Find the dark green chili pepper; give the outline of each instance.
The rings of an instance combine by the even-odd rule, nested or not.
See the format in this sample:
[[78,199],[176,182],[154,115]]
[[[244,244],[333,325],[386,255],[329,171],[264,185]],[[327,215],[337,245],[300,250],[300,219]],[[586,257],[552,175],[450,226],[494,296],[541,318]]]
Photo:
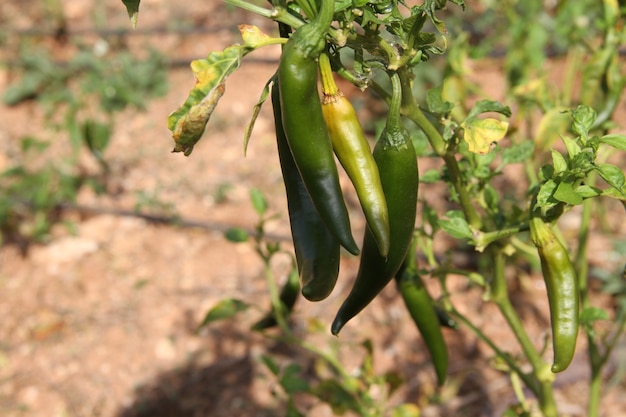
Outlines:
[[[300,282],[297,269],[293,268],[289,275],[287,280],[281,290],[279,297],[280,301],[284,308],[284,312],[287,314],[291,313],[299,295],[300,289]],[[260,331],[277,325],[276,312],[273,307],[270,312],[252,326],[252,330]]]
[[431,357],[439,385],[443,385],[445,381],[448,365],[448,353],[446,344],[442,334],[440,322],[432,300],[420,277],[415,264],[416,239],[414,239],[406,257],[405,262],[396,276],[396,283],[404,301],[405,305],[423,338]]
[[331,332],[336,335],[347,322],[369,304],[397,273],[407,253],[412,237],[416,215],[417,195],[419,179],[416,154],[408,133],[400,122],[401,87],[397,74],[392,75],[393,95],[386,126],[375,146],[373,154],[379,170],[389,212],[390,234],[390,248],[387,258],[381,255],[374,237],[370,230],[366,228],[358,273],[353,288],[339,310],[331,326]]
[[294,248],[300,277],[302,284],[302,294],[311,301],[318,301],[327,297],[334,288],[338,276],[340,260],[340,247],[339,243],[323,221],[315,208],[296,166],[288,146],[287,140],[283,130],[279,96],[279,85],[275,80],[272,90],[272,100],[279,158],[287,196],[289,217]]
[[322,111],[330,136],[334,152],[353,184],[362,207],[368,226],[375,237],[382,256],[387,256],[389,249],[389,218],[387,206],[381,183],[378,169],[356,113],[351,103],[338,89],[334,81],[329,59],[326,54],[320,54],[320,68],[323,92]]
[[285,45],[280,59],[278,75],[283,126],[293,158],[315,206],[321,217],[340,243],[352,254],[358,254],[359,250],[351,232],[349,216],[343,197],[329,135],[323,117],[317,84],[318,80],[318,68],[316,60],[325,47],[325,35],[331,23],[334,10],[334,1],[324,0],[315,20],[297,29]]
[[573,264],[566,249],[558,239],[551,227],[536,213],[537,209],[532,208],[530,226],[531,239],[538,251],[549,302],[551,323],[553,338],[553,347],[554,357],[551,369],[554,373],[561,372],[568,367],[574,356],[579,326],[579,294],[578,281]]

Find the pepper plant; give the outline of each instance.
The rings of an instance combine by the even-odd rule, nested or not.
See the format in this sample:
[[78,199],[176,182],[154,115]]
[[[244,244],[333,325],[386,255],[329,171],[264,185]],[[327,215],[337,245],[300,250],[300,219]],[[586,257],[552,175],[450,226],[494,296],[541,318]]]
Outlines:
[[[467,73],[468,39],[462,32],[465,0],[426,0],[419,2],[388,0],[272,0],[266,5],[244,0],[224,0],[228,3],[276,22],[277,34],[266,34],[255,26],[239,25],[243,41],[190,63],[197,80],[186,102],[168,117],[176,151],[191,155],[227,85],[227,77],[239,68],[245,56],[271,44],[284,46],[274,75],[266,84],[244,136],[244,150],[261,107],[271,95],[281,167],[285,183],[294,249],[294,263],[306,298],[321,303],[332,292],[338,277],[340,246],[361,259],[353,286],[329,327],[335,336],[394,279],[430,353],[439,383],[445,384],[449,356],[440,327],[452,318],[492,349],[501,369],[523,385],[537,399],[534,409],[519,390],[519,404],[509,410],[509,415],[559,415],[554,395],[555,373],[565,371],[574,359],[580,330],[586,339],[591,373],[588,416],[598,415],[602,370],[624,330],[626,318],[622,307],[609,311],[594,305],[589,283],[588,245],[593,208],[612,199],[626,206],[626,179],[620,162],[626,147],[626,136],[615,132],[614,112],[626,82],[617,51],[626,43],[623,21],[624,9],[617,0],[561,2],[548,12],[542,1],[470,4],[486,13],[477,20],[499,19],[505,23],[491,28],[503,37],[487,35],[473,52],[498,49],[498,39],[509,39],[505,63],[508,93],[503,104],[485,95]],[[512,300],[510,272],[522,270],[528,264],[536,266],[545,280],[551,325],[550,337],[542,344],[526,330]],[[453,274],[466,276],[468,283],[482,287],[485,302],[494,303],[518,342],[522,355],[508,353],[469,316],[458,310],[448,278]],[[365,139],[355,110],[337,88],[334,77],[341,77],[388,105],[384,128],[372,150]],[[361,246],[352,237],[349,217],[339,183],[335,155],[350,178],[361,203],[367,226]],[[479,268],[465,268],[433,252],[434,242],[443,232],[469,247],[478,259]],[[290,278],[282,300],[271,281],[272,315],[256,327],[278,323],[286,334],[285,316],[293,306],[294,280]],[[453,209],[438,213],[425,201],[419,201],[418,184],[446,184]],[[549,50],[567,55],[562,89],[555,88],[540,72]],[[514,164],[521,164],[527,177],[518,179],[524,189],[515,195],[495,185]],[[577,25],[559,25],[558,39],[550,43],[547,30],[528,23],[536,19],[577,22],[584,17],[589,22],[584,31]],[[576,246],[559,232],[559,218],[579,212],[580,224]],[[440,85],[422,90],[419,76],[447,59]],[[418,179],[418,161],[427,158],[441,160],[442,170],[427,171]],[[432,300],[421,279],[429,276],[438,280],[443,297]],[[138,1],[124,1],[135,23],[139,5]],[[278,249],[269,244],[260,254],[269,257]],[[611,320],[601,331],[595,322]],[[360,415],[378,415],[359,408]]]

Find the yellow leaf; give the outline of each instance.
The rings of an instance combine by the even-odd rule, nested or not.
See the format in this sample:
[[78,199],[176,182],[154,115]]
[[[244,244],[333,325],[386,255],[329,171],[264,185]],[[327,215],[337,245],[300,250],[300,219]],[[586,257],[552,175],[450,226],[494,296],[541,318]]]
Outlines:
[[464,139],[467,143],[470,152],[480,154],[485,154],[489,152],[493,143],[503,138],[507,132],[508,126],[508,122],[490,118],[483,119],[471,118],[462,123],[461,127],[464,129]]
[[255,49],[259,47],[267,44],[273,38],[271,38],[260,30],[258,27],[252,25],[242,24],[238,26],[245,46]]

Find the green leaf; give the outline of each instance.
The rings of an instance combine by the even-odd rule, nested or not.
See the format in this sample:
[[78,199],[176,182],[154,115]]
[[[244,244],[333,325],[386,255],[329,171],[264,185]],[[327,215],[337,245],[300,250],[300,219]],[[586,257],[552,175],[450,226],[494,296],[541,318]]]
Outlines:
[[454,108],[454,104],[444,100],[442,95],[443,89],[443,83],[437,87],[428,90],[426,98],[428,108],[432,113],[439,114],[447,114]]
[[462,213],[457,211],[450,211],[446,213],[447,219],[439,219],[438,222],[439,226],[445,231],[452,236],[459,239],[468,238],[472,238],[473,235],[469,226]]
[[270,79],[266,84],[258,101],[253,108],[252,116],[250,121],[245,130],[244,135],[244,157],[247,153],[247,149],[252,132],[256,121],[264,103],[269,95],[270,91],[270,87],[274,79]]
[[136,28],[137,21],[138,17],[138,12],[139,8],[140,0],[122,0],[123,4],[125,5],[132,25],[133,29]]
[[419,178],[420,182],[425,183],[434,183],[441,179],[441,174],[440,170],[436,169],[431,169],[421,174]]
[[222,300],[216,305],[208,311],[198,328],[198,330],[215,321],[231,318],[241,311],[245,311],[250,306],[239,299],[228,298],[223,300]]
[[609,320],[609,316],[607,312],[603,309],[596,307],[587,307],[581,311],[579,320],[580,320],[581,325],[592,325],[594,322],[602,320]]
[[280,369],[279,365],[269,356],[267,355],[262,355],[261,354],[260,359],[270,371],[273,375],[278,376]]
[[512,114],[510,108],[496,101],[486,100],[479,100],[474,106],[470,112],[467,118],[471,118],[483,113],[493,112],[501,114],[509,118]]
[[557,187],[552,196],[557,200],[573,205],[577,205],[582,203],[583,201],[582,197],[576,192],[571,183],[567,182],[560,182]]
[[312,391],[313,394],[321,400],[329,404],[336,415],[341,415],[350,410],[357,411],[361,409],[359,402],[344,385],[340,384],[337,380],[331,379],[325,379],[320,382]]
[[248,240],[249,236],[248,232],[242,228],[232,227],[227,230],[224,234],[225,238],[231,242],[238,243],[245,242]]
[[392,413],[392,417],[420,417],[420,409],[416,405],[412,404],[405,403],[398,406],[393,409]]
[[599,164],[596,168],[600,176],[611,186],[617,190],[621,192],[625,185],[626,181],[624,173],[621,169],[611,164]]
[[580,185],[580,186],[576,188],[576,193],[582,197],[583,198],[590,198],[599,196],[603,193],[601,189],[587,185]]
[[98,122],[88,118],[84,123],[82,127],[83,138],[89,150],[96,158],[100,159],[109,142],[111,135],[111,129],[110,125]]
[[514,144],[514,145],[505,149],[501,153],[501,160],[502,158],[501,167],[506,165],[516,163],[520,163],[532,158],[535,146],[532,140],[527,140],[522,142]]
[[577,141],[567,136],[562,136],[562,140],[565,145],[568,154],[568,158],[571,160],[575,159],[582,151],[581,147]]
[[556,173],[560,173],[565,171],[569,168],[567,162],[562,154],[558,151],[553,149],[551,152],[552,156],[552,161],[554,168],[554,172]]
[[554,193],[557,187],[557,183],[553,180],[548,180],[541,186],[537,196],[537,206],[542,207],[548,208],[554,206],[559,202],[553,196]]
[[301,367],[296,364],[289,364],[285,369],[282,376],[279,381],[281,385],[287,394],[293,394],[299,392],[304,392],[309,391],[309,387],[308,383],[305,379],[300,376],[301,371]]
[[268,205],[266,198],[260,190],[253,187],[250,191],[250,196],[253,207],[257,213],[261,216],[267,211]]
[[508,122],[490,118],[483,119],[479,119],[475,117],[470,117],[463,122],[461,126],[464,130],[464,139],[468,145],[468,150],[473,153],[481,154],[485,154],[489,152],[493,143],[502,139],[506,134],[508,127]]
[[574,132],[584,137],[586,137],[597,117],[595,110],[588,106],[584,105],[579,105],[572,113],[573,125],[572,127]]
[[614,134],[609,134],[599,138],[599,142],[602,143],[607,144],[619,150],[626,151],[626,135]]

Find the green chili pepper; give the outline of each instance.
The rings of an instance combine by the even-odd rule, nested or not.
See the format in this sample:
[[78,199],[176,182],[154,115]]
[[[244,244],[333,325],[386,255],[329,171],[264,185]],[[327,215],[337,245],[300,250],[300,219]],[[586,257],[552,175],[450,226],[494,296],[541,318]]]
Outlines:
[[329,135],[323,118],[320,99],[317,87],[318,75],[317,59],[325,47],[325,35],[331,23],[335,4],[332,0],[324,0],[315,20],[297,29],[285,45],[280,59],[278,75],[283,126],[293,158],[315,206],[321,217],[340,243],[352,254],[358,254],[359,250],[351,232],[349,216],[342,194]]
[[272,90],[272,100],[279,158],[287,196],[289,216],[292,236],[299,274],[302,284],[302,294],[311,301],[318,301],[327,297],[333,289],[338,277],[340,258],[340,247],[339,243],[318,214],[300,176],[288,146],[287,140],[282,125],[282,120],[279,96],[279,84],[275,80]]
[[381,256],[374,235],[366,228],[358,273],[353,288],[339,310],[331,326],[331,332],[336,335],[347,322],[356,315],[372,301],[397,273],[407,253],[411,241],[415,223],[418,185],[419,181],[416,154],[410,138],[400,121],[401,89],[397,74],[392,75],[393,95],[386,126],[375,146],[373,154],[379,170],[389,212],[390,236],[390,247],[388,257]]
[[322,78],[322,86],[324,97],[322,103],[323,114],[330,136],[334,152],[354,185],[368,225],[375,238],[382,256],[387,256],[389,249],[389,218],[387,206],[381,183],[378,169],[356,113],[351,103],[338,89],[334,81],[328,55],[320,54],[320,70]]
[[431,357],[439,385],[443,385],[445,381],[448,365],[448,353],[446,344],[442,334],[440,322],[432,300],[420,277],[415,264],[416,239],[414,239],[406,257],[405,262],[396,276],[396,283],[404,301],[405,305],[423,338]]
[[561,372],[567,368],[574,356],[579,325],[579,295],[578,280],[572,263],[566,249],[558,239],[554,232],[533,209],[531,214],[530,227],[531,239],[538,251],[549,302],[551,323],[553,338],[553,347],[554,357],[551,369],[554,373]]
[[[287,314],[291,313],[296,302],[300,291],[300,282],[297,269],[295,267],[290,273],[286,282],[282,288],[279,297],[280,301],[284,308],[284,312]],[[260,331],[277,325],[276,312],[273,307],[270,312],[252,326],[252,330]]]

